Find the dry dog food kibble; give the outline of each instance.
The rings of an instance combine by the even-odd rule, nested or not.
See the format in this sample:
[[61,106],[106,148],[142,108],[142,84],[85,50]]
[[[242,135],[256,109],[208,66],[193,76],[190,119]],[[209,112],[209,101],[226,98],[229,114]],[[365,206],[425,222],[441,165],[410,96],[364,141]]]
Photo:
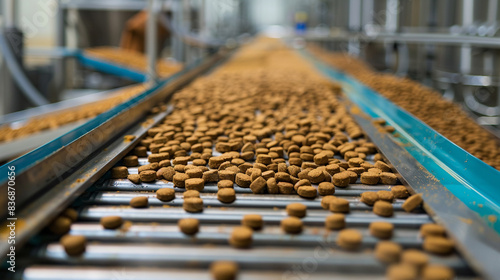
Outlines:
[[127,167],[123,166],[120,166],[112,168],[111,173],[111,177],[117,179],[126,179],[129,174],[128,171]]
[[236,198],[236,194],[234,189],[230,188],[222,188],[218,190],[217,195],[217,199],[222,202],[225,203],[230,203],[234,202]]
[[135,197],[130,200],[130,206],[133,208],[143,208],[148,207],[148,197],[146,196],[137,196],[139,197]]
[[377,197],[378,195],[379,200],[386,201],[390,203],[392,203],[394,199],[394,194],[393,196],[392,192],[384,190],[382,190],[377,192]]
[[106,217],[102,217],[100,221],[101,225],[106,229],[116,229],[122,226],[123,222],[123,219],[119,216],[104,216]]
[[348,173],[344,171],[344,172],[337,173],[332,176],[332,183],[337,187],[346,187],[349,185],[350,181],[350,177],[349,173]]
[[392,204],[386,201],[378,200],[380,201],[375,202],[373,209],[373,212],[378,215],[384,217],[389,217],[393,215],[393,208]]
[[197,233],[198,233],[200,224],[198,219],[192,218],[183,218],[185,219],[181,219],[178,221],[178,225],[181,231],[182,232],[187,235],[193,235]]
[[374,252],[376,259],[384,263],[397,263],[399,260],[402,252],[402,248],[399,244],[389,241],[381,241],[379,242],[378,242],[375,248],[375,252]]
[[175,187],[181,188],[185,188],[185,181],[189,179],[189,177],[187,174],[183,173],[175,173],[175,174],[173,177],[173,182]]
[[139,173],[140,179],[143,182],[153,182],[155,181],[157,177],[156,176],[156,171],[152,170],[146,170]]
[[221,180],[217,183],[218,189],[230,188],[234,188],[234,184],[233,181],[227,180]]
[[306,216],[306,212],[307,208],[304,204],[298,203],[291,203],[293,204],[288,204],[286,207],[287,214],[290,216],[301,218]]
[[201,178],[190,178],[186,180],[185,181],[185,186],[186,190],[196,190],[200,192],[203,191],[204,187],[204,180]]
[[123,158],[123,162],[125,166],[130,167],[138,166],[139,164],[138,157],[134,155],[130,156],[127,156]]
[[337,198],[336,197],[332,195],[328,195],[328,196],[323,197],[321,201],[321,204],[322,208],[327,210],[330,209],[330,205],[333,200]]
[[183,193],[183,199],[192,198],[192,197],[196,198],[200,198],[200,193],[198,191],[194,190],[188,190]]
[[402,263],[410,265],[416,268],[418,271],[426,265],[427,265],[429,261],[429,257],[424,253],[421,251],[414,249],[408,249],[403,252],[401,259]]
[[60,216],[55,219],[50,225],[49,223],[48,229],[53,233],[58,235],[62,235],[68,233],[70,230],[72,222],[72,220],[67,217]]
[[397,177],[395,174],[388,172],[382,172],[380,175],[380,179],[379,183],[382,184],[393,185],[397,183]]
[[242,226],[240,227],[236,227],[233,231],[230,237],[229,241],[230,245],[236,248],[247,248],[251,246],[252,245],[253,237],[253,230],[248,227]]
[[454,242],[448,238],[436,236],[430,236],[424,239],[423,246],[424,250],[431,253],[444,255],[449,254],[453,251],[454,247]]
[[160,201],[167,202],[173,200],[175,197],[175,190],[171,188],[161,188],[156,191],[156,196]]
[[248,214],[244,216],[243,215],[242,224],[244,226],[246,226],[251,228],[254,230],[258,230],[262,228],[263,226],[263,220],[261,215],[255,214]]
[[348,250],[356,250],[360,247],[362,240],[362,235],[358,230],[352,229],[344,229],[339,232],[337,239],[337,245],[342,248]]
[[67,208],[66,210],[61,213],[61,217],[62,216],[69,218],[72,222],[75,222],[78,218],[78,213],[75,209],[71,208]]
[[319,195],[323,196],[332,195],[335,193],[335,187],[332,183],[328,182],[323,182],[318,185],[318,190]]
[[293,234],[297,234],[302,232],[303,224],[303,223],[299,218],[295,217],[290,217],[283,219],[281,222],[281,226],[282,230],[286,233]]
[[300,196],[306,198],[316,198],[317,194],[317,191],[315,187],[309,186],[303,186],[298,188],[297,193]]
[[413,280],[417,279],[418,273],[416,268],[410,265],[406,264],[392,264],[387,270],[386,276],[388,280]]
[[422,280],[451,280],[455,278],[454,271],[450,268],[446,266],[434,264],[430,264],[425,267],[422,272]]
[[428,223],[430,224],[425,224],[421,226],[420,231],[420,235],[424,238],[430,236],[444,237],[446,233],[446,231],[444,227],[440,225],[432,223]]
[[361,194],[361,198],[360,201],[370,206],[373,206],[376,201],[378,200],[378,196],[377,193],[369,191],[370,192],[364,192]]
[[140,175],[138,174],[131,174],[127,176],[127,179],[131,181],[132,183],[136,184],[140,184],[141,180],[140,179]]
[[378,183],[380,179],[380,178],[379,174],[370,172],[363,172],[360,176],[361,183],[369,185],[374,185]]
[[328,216],[327,217],[325,221],[325,227],[330,230],[336,230],[345,228],[345,215],[343,214],[336,213]]
[[265,191],[266,185],[266,180],[262,177],[257,177],[250,185],[250,189],[251,189],[253,193],[258,194],[262,193]]
[[235,280],[237,279],[238,271],[238,267],[236,263],[231,261],[218,261],[211,264],[210,269],[212,276],[214,280]]
[[402,208],[407,212],[411,212],[415,209],[420,205],[421,205],[423,201],[422,196],[421,194],[411,195],[402,205]]
[[331,212],[340,213],[347,213],[350,211],[349,202],[348,200],[336,197],[336,198],[331,200],[329,209]]
[[372,222],[369,227],[370,234],[375,237],[382,239],[388,239],[392,237],[394,226],[393,224],[387,222],[375,221],[377,222]]
[[243,173],[238,173],[237,175],[236,173],[235,181],[237,185],[243,188],[249,188],[251,183],[251,177]]
[[86,241],[87,243],[85,236],[81,235],[66,235],[61,238],[60,242],[64,249],[66,253],[70,256],[76,256],[80,255],[84,253],[86,248]]
[[189,198],[184,198],[183,205],[184,210],[187,212],[195,213],[200,212],[203,210],[203,201],[201,198],[195,197],[191,197]]
[[408,197],[408,192],[405,186],[399,185],[391,188],[391,191],[395,198],[402,199],[404,199]]

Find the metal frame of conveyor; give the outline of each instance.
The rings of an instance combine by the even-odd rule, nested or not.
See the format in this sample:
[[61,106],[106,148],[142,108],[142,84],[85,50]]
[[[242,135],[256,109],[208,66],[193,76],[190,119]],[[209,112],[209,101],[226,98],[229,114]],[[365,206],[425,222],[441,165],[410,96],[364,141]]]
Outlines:
[[[489,221],[488,216],[500,217],[500,196],[497,189],[500,178],[500,172],[456,145],[418,119],[379,94],[365,86],[353,78],[323,63],[306,51],[301,51],[302,55],[314,64],[321,73],[341,84],[350,105],[350,111],[356,120],[389,161],[393,164],[396,171],[401,174],[402,178],[414,192],[423,194],[425,209],[436,221],[446,227],[456,242],[458,248],[470,264],[483,276],[489,279],[495,279],[500,273],[498,262],[500,255],[500,223]],[[372,123],[371,118],[381,118],[396,129],[396,133],[391,134],[379,131]]]

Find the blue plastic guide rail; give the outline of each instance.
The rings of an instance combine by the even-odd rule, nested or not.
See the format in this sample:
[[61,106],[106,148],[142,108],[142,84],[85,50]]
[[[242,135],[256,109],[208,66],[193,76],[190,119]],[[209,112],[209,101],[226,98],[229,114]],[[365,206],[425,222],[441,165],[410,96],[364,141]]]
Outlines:
[[96,70],[117,76],[129,79],[130,80],[138,82],[145,82],[147,79],[147,73],[143,72],[114,63],[110,62],[87,55],[86,56],[84,52],[80,51],[76,54],[76,57],[82,65]]
[[326,65],[305,51],[301,51],[302,55],[316,66],[325,75],[341,83],[342,87],[348,98],[370,117],[384,119],[395,128],[397,133],[393,134],[394,138],[425,168],[445,187],[485,221],[485,223],[500,234],[500,172],[472,155],[452,142],[406,111],[402,109],[378,93],[365,86],[357,80]]

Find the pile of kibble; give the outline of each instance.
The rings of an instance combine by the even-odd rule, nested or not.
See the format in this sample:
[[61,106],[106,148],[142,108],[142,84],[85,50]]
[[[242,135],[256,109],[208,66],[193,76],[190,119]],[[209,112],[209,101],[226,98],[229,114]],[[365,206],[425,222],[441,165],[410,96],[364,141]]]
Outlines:
[[[217,200],[229,205],[237,199],[235,188],[250,188],[255,195],[277,194],[298,195],[307,199],[321,199],[322,208],[333,213],[325,219],[325,228],[339,232],[337,244],[342,249],[352,251],[360,250],[363,236],[358,230],[346,228],[345,217],[350,212],[349,201],[335,195],[335,188],[344,188],[358,181],[369,185],[382,184],[393,185],[390,191],[366,192],[359,198],[362,202],[373,207],[374,214],[384,217],[393,217],[393,201],[397,198],[407,198],[409,194],[404,186],[397,185],[397,177],[362,131],[337,98],[341,88],[324,80],[298,56],[275,41],[261,40],[241,50],[234,58],[214,73],[197,81],[175,94],[172,100],[175,109],[161,124],[151,129],[131,154],[122,159],[123,165],[112,168],[111,177],[118,179],[127,179],[136,184],[161,180],[172,182],[176,188],[163,188],[156,191],[156,197],[163,202],[174,200],[177,191],[183,191],[183,209],[191,213],[202,212],[204,208],[200,193],[204,191],[205,184],[218,184]],[[413,279],[419,273],[426,280],[439,273],[451,278],[454,272],[446,267],[429,263],[429,256],[421,250],[403,249],[401,245],[391,241],[394,225],[389,220],[370,224],[370,233],[381,240],[374,249],[374,256],[382,263],[389,264],[387,273],[390,279]],[[235,248],[251,248],[253,232],[265,227],[261,215],[251,214],[243,217],[241,227],[236,227],[227,242]],[[433,254],[450,254],[454,249],[454,245],[440,225],[430,224],[422,228],[422,234],[425,238],[423,249]],[[307,207],[300,202],[286,206],[288,216],[281,221],[281,228],[285,234],[301,234],[304,225],[301,219],[307,215]],[[217,262],[211,267],[215,279],[234,279],[238,267],[233,262]],[[61,242],[68,253],[81,254],[81,237],[64,236]],[[191,218],[179,220],[180,231],[187,235],[195,235],[199,230],[199,220]],[[405,211],[411,212],[422,204],[422,196],[417,194],[409,197],[402,206]],[[104,217],[101,223],[105,229],[116,229],[122,225],[122,217]],[[140,196],[130,200],[130,206],[136,208],[148,207],[148,197]],[[150,163],[139,167],[138,157],[147,157]],[[128,174],[128,167],[138,166],[139,174]],[[229,278],[222,274],[231,271]]]
[[500,170],[500,147],[498,139],[479,125],[472,119],[457,105],[450,101],[446,100],[437,92],[416,82],[406,78],[401,78],[388,74],[379,73],[373,70],[362,61],[344,53],[330,53],[317,46],[313,45],[308,49],[323,61],[356,78],[371,88],[380,93],[415,116],[423,121],[454,143],[495,168]]

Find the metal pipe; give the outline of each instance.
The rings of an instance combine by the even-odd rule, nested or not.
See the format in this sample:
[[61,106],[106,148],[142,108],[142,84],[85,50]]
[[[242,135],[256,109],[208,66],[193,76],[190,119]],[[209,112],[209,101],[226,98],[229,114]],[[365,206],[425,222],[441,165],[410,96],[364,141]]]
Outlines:
[[159,6],[159,2],[156,0],[149,0],[148,5],[148,18],[147,22],[146,43],[146,52],[148,59],[148,67],[147,71],[148,77],[148,81],[152,83],[156,83],[158,77],[156,69],[157,57],[157,40],[158,28],[157,21],[158,23]]
[[4,23],[4,28],[11,28],[15,26],[15,4],[14,0],[4,0],[3,3],[3,11]]

